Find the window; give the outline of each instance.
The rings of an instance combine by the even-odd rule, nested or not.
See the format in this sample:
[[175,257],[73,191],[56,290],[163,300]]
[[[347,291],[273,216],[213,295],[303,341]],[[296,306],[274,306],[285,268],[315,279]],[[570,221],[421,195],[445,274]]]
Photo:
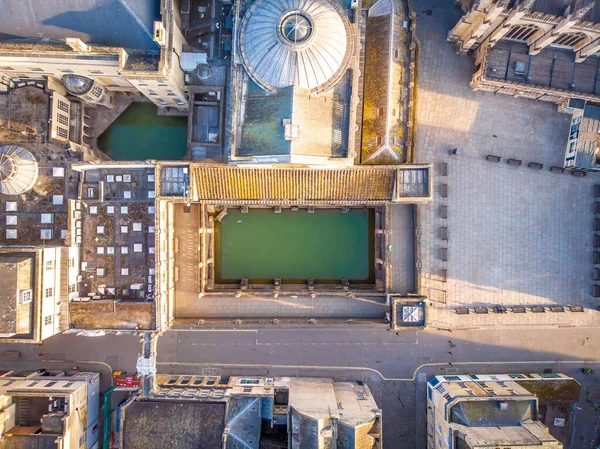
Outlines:
[[240,382],[241,385],[258,385],[259,383],[259,379],[241,379]]
[[382,117],[384,114],[384,108],[376,108],[376,113],[378,117]]
[[400,58],[400,52],[397,48],[395,51],[394,49],[394,56],[396,59]]
[[154,96],[158,94],[153,90],[151,89],[148,89],[148,95],[151,95]]
[[93,70],[88,72],[91,74],[103,74],[103,72],[99,70]]
[[14,71],[15,69],[11,67],[5,66],[1,67],[0,66],[0,70],[9,71]]
[[102,93],[102,88],[98,86],[95,86],[92,90],[91,94],[96,97],[100,97]]
[[75,73],[72,70],[68,69],[60,69],[58,70],[62,73]]
[[167,83],[163,81],[160,81],[156,84],[159,86],[165,86],[169,85]]
[[50,270],[54,269],[54,262],[53,260],[49,260],[45,262],[45,268],[46,270]]
[[77,292],[77,285],[75,284],[69,284],[68,288],[68,292],[70,293],[74,293]]
[[57,103],[57,108],[62,111],[66,113],[69,113],[69,104],[61,100],[58,100]]
[[62,125],[67,126],[69,126],[69,117],[63,114],[59,113],[57,115],[57,122]]
[[40,68],[29,68],[29,70],[36,72],[43,72],[44,70]]
[[32,291],[33,290],[30,289],[26,290],[21,290],[19,293],[19,304],[24,304],[31,303],[32,301]]
[[49,315],[44,318],[44,325],[48,325],[52,324],[52,317],[53,319],[52,315]]
[[166,90],[168,96],[174,96],[176,95],[172,90],[168,89],[167,88],[167,92]]
[[56,130],[58,137],[60,137],[64,139],[68,139],[68,131],[65,129],[61,127],[57,127]]
[[70,258],[69,261],[69,266],[70,268],[74,268],[75,266],[75,262],[74,258]]
[[53,296],[54,290],[53,292],[53,287],[50,287],[45,289],[45,298],[49,298]]
[[53,233],[51,229],[42,229],[40,232],[40,238],[43,240],[48,240],[53,238]]

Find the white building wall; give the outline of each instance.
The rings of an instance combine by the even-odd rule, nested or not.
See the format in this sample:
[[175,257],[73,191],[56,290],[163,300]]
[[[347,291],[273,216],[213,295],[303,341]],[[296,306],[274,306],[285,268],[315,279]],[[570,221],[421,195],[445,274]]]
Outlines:
[[39,320],[41,331],[41,339],[44,340],[58,333],[59,329],[59,316],[61,296],[61,248],[44,248],[42,251],[41,264],[40,268],[42,281],[40,290],[42,295],[41,308],[39,315]]

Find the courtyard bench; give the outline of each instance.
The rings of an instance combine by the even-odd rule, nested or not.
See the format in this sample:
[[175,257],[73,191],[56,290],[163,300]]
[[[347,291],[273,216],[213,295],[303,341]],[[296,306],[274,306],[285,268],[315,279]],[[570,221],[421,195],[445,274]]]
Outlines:
[[447,176],[448,172],[448,165],[446,162],[442,162],[440,166],[440,175],[443,176]]
[[510,158],[506,160],[508,165],[516,166],[520,166],[522,163],[522,161],[517,159]]
[[[441,240],[446,241],[448,240],[448,227],[444,226],[442,227],[441,228]],[[596,236],[600,239],[600,235]]]
[[478,314],[488,314],[488,308],[486,307],[478,307],[476,308],[475,309],[475,313]]
[[561,306],[551,306],[550,309],[551,312],[560,313],[560,312],[564,312],[566,310]]
[[600,252],[598,251],[594,251],[594,262],[593,262],[595,265],[600,264]]
[[600,218],[595,218],[594,221],[594,230],[595,232],[599,232],[600,230]]
[[528,165],[529,168],[540,170],[543,169],[544,164],[533,162],[529,162]]
[[489,154],[486,156],[486,160],[492,162],[500,162],[501,158],[502,157],[498,156]]
[[552,166],[549,171],[555,173],[564,173],[565,169],[563,167],[553,166]]
[[600,235],[598,234],[594,234],[594,248],[600,248]]
[[534,313],[545,313],[545,307],[541,306],[533,306],[535,307],[531,307],[531,311]]
[[441,269],[441,278],[442,282],[446,283],[447,281],[447,269],[443,268],[445,269]]
[[573,176],[580,177],[584,177],[586,176],[586,172],[579,170],[571,170],[571,175]]
[[525,307],[512,307],[511,310],[514,313],[526,313],[526,311]]
[[593,285],[592,288],[592,296],[595,298],[600,298],[600,285]]
[[448,206],[446,205],[441,205],[440,210],[440,214],[441,218],[446,219],[448,218]]
[[448,195],[448,185],[446,184],[441,184],[440,187],[440,194],[442,198],[446,198]]
[[598,198],[600,197],[600,184],[596,184],[595,186],[594,184],[594,195],[597,199]]
[[446,261],[448,260],[448,252],[446,247],[442,247],[440,250],[440,256],[441,260],[445,262]]
[[594,214],[600,214],[600,202],[596,201],[594,204]]
[[569,310],[572,312],[584,312],[584,310],[582,306],[568,306]]
[[456,308],[455,310],[457,314],[460,314],[465,315],[470,313],[468,308]]

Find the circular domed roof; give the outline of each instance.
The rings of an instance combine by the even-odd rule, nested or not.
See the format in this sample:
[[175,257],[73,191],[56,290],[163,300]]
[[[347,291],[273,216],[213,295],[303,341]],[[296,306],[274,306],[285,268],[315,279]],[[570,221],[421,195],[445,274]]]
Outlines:
[[62,82],[67,91],[73,95],[83,95],[87,93],[93,88],[94,82],[92,79],[79,75],[71,74],[62,76]]
[[274,90],[294,85],[316,92],[328,90],[334,86],[346,71],[352,51],[352,33],[349,21],[343,10],[327,0],[258,0],[253,3],[242,20],[240,38],[240,49],[243,63],[249,75],[258,85],[267,90]]
[[19,195],[31,189],[37,180],[38,172],[37,162],[32,154],[24,148],[12,145],[0,147],[0,193],[10,195]]

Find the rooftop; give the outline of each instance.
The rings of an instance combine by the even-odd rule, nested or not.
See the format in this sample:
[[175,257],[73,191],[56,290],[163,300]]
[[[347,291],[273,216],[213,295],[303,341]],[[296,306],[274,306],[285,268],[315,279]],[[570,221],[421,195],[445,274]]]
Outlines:
[[250,81],[243,102],[245,114],[239,132],[237,156],[287,155],[316,156],[330,158],[347,157],[350,100],[351,96],[351,77],[347,76],[341,79],[332,90],[317,97],[311,94],[308,90],[297,87],[280,88],[275,94],[267,94]]
[[469,448],[505,446],[531,446],[560,447],[560,443],[546,431],[545,426],[536,421],[529,420],[516,426],[506,427],[490,427],[468,428],[461,427],[460,430],[465,436],[464,440],[469,444]]
[[34,281],[35,275],[33,254],[15,253],[2,253],[0,257],[0,271],[2,275],[0,279],[0,334],[26,334],[32,331],[34,292]]
[[64,39],[68,37],[78,38],[89,44],[145,50],[158,50],[158,46],[153,39],[153,22],[160,19],[160,0],[80,0],[51,2],[34,0],[9,0],[3,3],[3,13],[0,19],[0,40],[6,40],[28,38],[37,38]]
[[334,1],[320,0],[307,2],[303,0],[291,0],[284,2],[277,0],[256,0],[248,9],[241,23],[240,38],[240,50],[243,63],[248,74],[259,86],[271,91],[294,85],[316,92],[329,90],[345,72],[350,61],[353,49],[352,40],[352,28],[343,8]]
[[507,81],[546,88],[556,88],[571,91],[576,98],[578,93],[596,96],[600,95],[600,84],[596,82],[600,74],[600,67],[598,57],[592,56],[579,63],[575,63],[575,51],[548,47],[536,55],[529,55],[529,49],[528,44],[505,40],[500,40],[495,46],[485,49],[488,53],[485,77],[489,80]]
[[366,24],[365,49],[363,106],[361,163],[378,164],[398,164],[405,160],[404,148],[405,142],[408,98],[407,89],[408,64],[409,60],[408,48],[410,39],[408,30],[403,23],[407,18],[405,9],[395,0],[372,1]]
[[[595,0],[536,0],[532,10],[535,11],[558,16],[563,16],[567,10],[571,13],[575,12],[575,11],[587,6]],[[596,0],[595,5],[589,13],[584,16],[583,20],[586,20],[594,22],[600,22],[600,5]]]
[[43,245],[56,246],[63,245],[68,226],[67,221],[68,203],[71,181],[64,167],[69,162],[63,146],[48,140],[47,125],[49,110],[49,97],[43,84],[10,90],[10,94],[0,96],[0,142],[20,147],[32,155],[38,166],[38,175],[32,188],[24,193],[17,195],[0,194],[0,245]]
[[125,164],[104,168],[85,167],[80,175],[79,200],[75,205],[74,223],[75,241],[80,245],[82,281],[80,285],[80,297],[70,304],[70,322],[78,328],[107,328],[144,329],[153,328],[155,324],[154,294],[155,278],[155,237],[154,166],[147,167],[134,164]]
[[83,281],[81,295],[99,299],[112,298],[124,299],[153,300],[155,264],[154,168],[132,168],[124,167],[93,169],[84,171],[81,187],[81,229],[81,236],[82,252],[81,256]]
[[334,202],[371,203],[394,201],[416,201],[429,197],[431,180],[428,166],[384,167],[380,166],[331,169],[303,168],[282,168],[215,166],[192,164],[190,168],[192,198],[199,201],[240,202],[260,203],[266,201],[277,201],[287,203],[330,203]]
[[513,426],[517,426],[522,422],[529,419],[533,419],[536,415],[536,404],[535,400],[529,399],[511,399],[504,397],[505,398],[492,400],[487,399],[479,400],[464,400],[451,407],[451,422],[470,427]]
[[196,449],[201,448],[214,449],[222,447],[223,432],[225,428],[226,403],[146,400],[133,400],[124,407],[122,415],[122,449],[163,449],[169,447],[181,449]]

